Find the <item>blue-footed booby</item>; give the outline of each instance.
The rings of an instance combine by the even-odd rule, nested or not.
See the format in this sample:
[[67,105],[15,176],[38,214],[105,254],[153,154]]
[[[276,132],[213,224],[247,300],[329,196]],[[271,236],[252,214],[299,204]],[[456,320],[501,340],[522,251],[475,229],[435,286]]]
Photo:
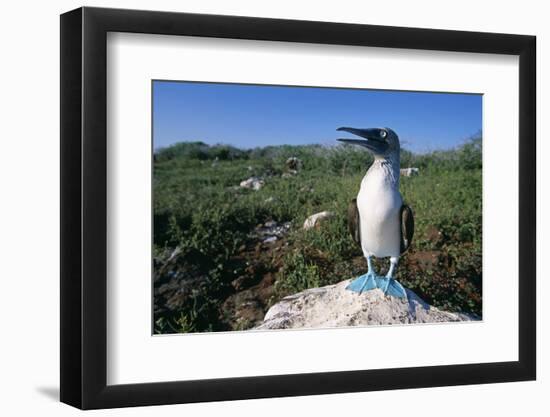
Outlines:
[[[348,209],[348,219],[350,230],[355,241],[360,245],[368,265],[368,272],[356,278],[346,288],[359,293],[379,287],[387,295],[406,298],[406,292],[402,285],[393,278],[400,256],[410,247],[414,231],[414,222],[412,210],[404,204],[399,190],[400,180],[400,145],[398,135],[390,128],[374,128],[362,129],[342,127],[336,130],[351,133],[364,139],[337,139],[342,142],[364,146],[374,155],[374,161],[362,180],[357,198],[352,201]],[[373,256],[379,258],[390,257],[390,266],[386,276],[378,276],[373,268],[371,259]]]

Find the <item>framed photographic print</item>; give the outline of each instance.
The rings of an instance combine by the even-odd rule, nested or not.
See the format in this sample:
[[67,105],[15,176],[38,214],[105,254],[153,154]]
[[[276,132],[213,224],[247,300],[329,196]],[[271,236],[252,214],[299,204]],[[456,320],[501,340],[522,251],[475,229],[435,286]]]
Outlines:
[[536,374],[535,259],[535,37],[529,36],[241,17],[93,8],[81,8],[61,15],[61,401],[85,409],[533,380]]

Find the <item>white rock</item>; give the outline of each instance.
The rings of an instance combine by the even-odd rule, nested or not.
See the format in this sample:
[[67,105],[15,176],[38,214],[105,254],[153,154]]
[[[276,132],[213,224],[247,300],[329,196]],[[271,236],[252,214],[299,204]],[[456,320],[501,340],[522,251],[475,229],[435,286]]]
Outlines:
[[334,213],[333,213],[329,211],[322,211],[324,212],[317,213],[308,217],[305,221],[303,227],[304,230],[308,230],[313,228],[314,227],[320,222],[326,219],[334,216]]
[[302,161],[299,158],[295,157],[290,157],[286,160],[286,164],[287,168],[295,173],[301,169],[303,165]]
[[250,189],[256,190],[256,191],[262,188],[264,184],[263,180],[257,177],[251,177],[246,180],[242,181],[241,180],[240,187]]
[[419,168],[411,167],[407,168],[404,168],[400,169],[400,175],[402,176],[409,177],[419,175]]
[[334,285],[310,289],[284,298],[269,309],[265,316],[263,323],[254,329],[322,328],[377,325],[454,322],[478,320],[478,318],[467,314],[446,312],[429,305],[421,299],[413,292],[407,289],[407,299],[396,298],[391,296],[385,296],[379,288],[359,294],[345,289],[350,281],[346,280]]
[[181,254],[182,250],[178,245],[172,252],[166,262],[168,263],[172,261],[180,254]]

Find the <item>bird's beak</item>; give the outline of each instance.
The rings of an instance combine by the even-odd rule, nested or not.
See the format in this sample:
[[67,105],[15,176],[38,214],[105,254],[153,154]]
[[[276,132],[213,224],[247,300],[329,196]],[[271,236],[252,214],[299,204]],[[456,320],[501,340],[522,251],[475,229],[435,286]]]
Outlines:
[[343,131],[351,133],[365,139],[354,139],[340,138],[336,140],[341,142],[359,145],[363,146],[375,153],[380,154],[385,153],[389,146],[389,145],[386,139],[387,133],[384,129],[374,128],[362,129],[346,127],[341,127],[336,130],[339,131]]

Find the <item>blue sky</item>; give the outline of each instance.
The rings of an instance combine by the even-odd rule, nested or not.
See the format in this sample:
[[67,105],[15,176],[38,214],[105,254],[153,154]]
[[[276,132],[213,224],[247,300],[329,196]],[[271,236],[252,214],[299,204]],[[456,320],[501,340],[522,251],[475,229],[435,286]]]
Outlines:
[[482,95],[429,93],[371,90],[292,87],[205,83],[153,81],[153,137],[155,149],[182,141],[202,141],[209,144],[224,143],[243,148],[263,147],[269,145],[291,144],[295,145],[316,143],[332,145],[343,135],[335,130],[340,126],[361,127],[390,127],[398,133],[403,147],[416,152],[423,152],[454,147],[482,128]]

